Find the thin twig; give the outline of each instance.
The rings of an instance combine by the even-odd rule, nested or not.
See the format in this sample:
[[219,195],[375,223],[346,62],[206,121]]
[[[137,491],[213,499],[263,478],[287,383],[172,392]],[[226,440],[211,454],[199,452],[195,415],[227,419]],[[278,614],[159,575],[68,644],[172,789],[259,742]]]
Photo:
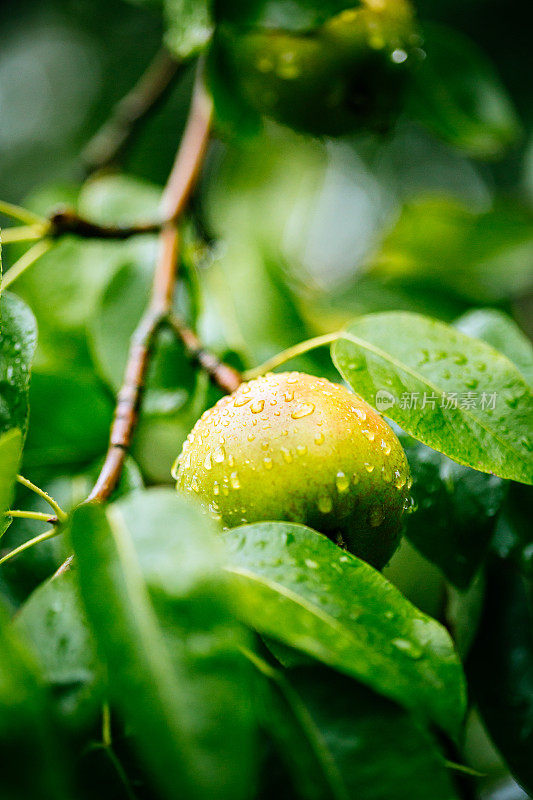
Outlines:
[[199,364],[203,370],[207,373],[215,385],[228,394],[234,393],[242,382],[242,376],[237,370],[220,360],[216,355],[205,348],[195,333],[174,316],[170,314],[168,322],[177,337],[181,340],[185,347],[189,358]]
[[119,393],[110,435],[110,442],[106,457],[96,483],[87,500],[101,502],[108,498],[118,483],[135,428],[152,346],[157,332],[171,311],[176,275],[179,238],[175,223],[186,206],[203,161],[209,137],[211,114],[211,104],[205,93],[200,73],[198,73],[186,128],[161,203],[162,217],[167,220],[160,234],[161,247],[152,286],[150,303],[132,337],[122,388]]
[[156,233],[161,230],[161,222],[154,221],[144,222],[127,226],[115,226],[99,225],[80,216],[75,210],[68,208],[54,212],[49,218],[49,229],[45,233],[52,238],[58,238],[66,234],[92,239],[93,238],[123,240],[139,234]]
[[140,123],[155,107],[162,100],[177,74],[181,65],[164,46],[157,54],[137,83],[116,105],[110,117],[91,139],[83,150],[82,160],[88,173],[107,167],[116,161]]

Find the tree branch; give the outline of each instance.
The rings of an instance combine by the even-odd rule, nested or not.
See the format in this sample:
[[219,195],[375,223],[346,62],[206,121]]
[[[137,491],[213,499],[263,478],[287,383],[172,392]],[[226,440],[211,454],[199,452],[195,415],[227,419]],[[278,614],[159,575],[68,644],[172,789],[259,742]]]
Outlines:
[[182,65],[164,46],[157,54],[137,83],[116,105],[110,117],[90,140],[82,152],[82,160],[88,173],[104,168],[116,161],[139,124],[156,106],[163,98]]
[[162,226],[161,222],[142,222],[134,225],[124,226],[105,226],[94,223],[78,215],[74,209],[66,208],[52,213],[49,219],[49,227],[45,230],[44,235],[56,239],[67,234],[88,238],[124,240],[139,234],[156,233],[160,231]]
[[119,481],[122,469],[134,432],[153,343],[160,326],[170,316],[176,276],[179,239],[176,223],[185,208],[204,159],[209,137],[211,113],[211,103],[204,90],[200,73],[198,73],[193,94],[190,113],[182,140],[162,198],[161,215],[165,221],[160,236],[161,247],[153,279],[150,302],[132,337],[122,388],[119,393],[110,435],[110,442],[106,457],[95,486],[89,496],[87,501],[104,501],[109,497]]
[[172,314],[168,319],[168,323],[176,335],[183,343],[190,359],[198,363],[203,370],[209,375],[214,384],[227,394],[234,392],[242,382],[242,376],[237,370],[220,360],[216,355],[205,348],[195,333]]

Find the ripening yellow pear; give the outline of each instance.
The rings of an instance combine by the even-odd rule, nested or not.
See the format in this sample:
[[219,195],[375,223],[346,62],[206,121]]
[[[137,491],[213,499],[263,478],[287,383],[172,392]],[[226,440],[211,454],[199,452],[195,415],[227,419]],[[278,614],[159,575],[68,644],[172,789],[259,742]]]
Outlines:
[[298,372],[287,372],[267,375],[243,384],[232,394],[220,400],[197,421],[173,467],[178,489],[191,492],[228,527],[265,520],[283,520],[305,524],[324,533],[379,569],[386,564],[396,549],[401,533],[401,523],[411,484],[407,460],[396,435],[378,413],[356,394],[325,379]]

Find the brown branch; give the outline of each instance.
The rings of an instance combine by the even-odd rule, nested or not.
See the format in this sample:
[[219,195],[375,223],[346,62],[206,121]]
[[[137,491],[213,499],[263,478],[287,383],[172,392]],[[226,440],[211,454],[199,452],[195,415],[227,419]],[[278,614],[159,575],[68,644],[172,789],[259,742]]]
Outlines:
[[242,376],[238,371],[218,358],[215,354],[204,348],[196,334],[173,315],[170,315],[168,322],[175,334],[183,343],[190,359],[198,363],[201,367],[210,377],[214,384],[227,394],[234,392],[242,382]]
[[105,226],[94,223],[78,215],[75,210],[68,208],[51,213],[49,220],[49,227],[46,231],[46,235],[55,239],[67,234],[88,238],[123,240],[139,234],[155,233],[160,232],[162,226],[161,222],[142,222],[134,225],[124,226]]
[[166,220],[160,235],[161,247],[153,279],[150,302],[132,337],[122,388],[119,393],[110,435],[110,442],[106,457],[95,486],[89,496],[87,501],[104,501],[109,497],[119,481],[124,462],[134,433],[151,352],[155,337],[161,325],[170,316],[176,278],[179,237],[175,223],[185,208],[204,159],[209,137],[211,114],[211,103],[204,90],[200,73],[198,73],[188,120],[178,153],[162,197],[161,208],[162,217]]
[[82,153],[82,160],[88,173],[107,167],[116,161],[139,124],[156,106],[164,97],[177,74],[181,65],[167,49],[162,47],[137,83],[116,105],[110,117],[89,141]]

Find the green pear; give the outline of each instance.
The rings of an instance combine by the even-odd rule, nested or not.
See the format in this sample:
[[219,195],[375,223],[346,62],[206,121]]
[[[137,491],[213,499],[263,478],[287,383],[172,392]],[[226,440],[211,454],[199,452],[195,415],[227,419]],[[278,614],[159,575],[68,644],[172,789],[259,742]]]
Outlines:
[[206,508],[228,527],[265,520],[284,520],[305,524],[323,533],[378,568],[382,568],[389,560],[399,544],[402,516],[407,505],[411,482],[407,460],[398,438],[381,416],[359,396],[325,379],[297,372],[267,375],[243,384],[232,394],[219,400],[215,406],[204,413],[189,435],[173,468],[178,488],[196,494]]

